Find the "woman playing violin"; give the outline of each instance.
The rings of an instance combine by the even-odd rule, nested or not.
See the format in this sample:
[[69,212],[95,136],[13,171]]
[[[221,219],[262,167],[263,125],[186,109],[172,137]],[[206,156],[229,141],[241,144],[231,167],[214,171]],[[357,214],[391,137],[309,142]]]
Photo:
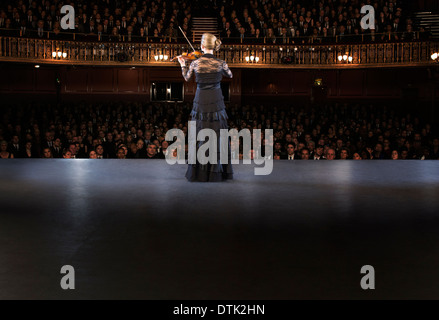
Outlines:
[[[199,163],[195,164],[190,164],[186,173],[186,178],[190,181],[221,181],[233,178],[233,172],[230,159],[230,148],[228,148],[228,164],[222,164],[220,160],[220,154],[219,150],[220,146],[220,129],[228,129],[227,119],[228,119],[225,108],[224,99],[220,85],[223,75],[231,79],[233,76],[226,62],[217,58],[213,54],[214,50],[218,51],[221,45],[221,41],[211,34],[207,33],[202,35],[201,44],[201,48],[204,53],[203,56],[186,65],[186,60],[182,57],[177,57],[182,67],[182,74],[185,80],[189,81],[193,74],[195,74],[197,85],[197,89],[193,103],[193,108],[191,114],[192,120],[196,121],[196,126],[197,136],[199,131],[205,128],[209,128],[215,131],[218,139],[217,143],[218,149],[216,164],[208,163],[205,166]],[[197,149],[205,142],[198,142]]]

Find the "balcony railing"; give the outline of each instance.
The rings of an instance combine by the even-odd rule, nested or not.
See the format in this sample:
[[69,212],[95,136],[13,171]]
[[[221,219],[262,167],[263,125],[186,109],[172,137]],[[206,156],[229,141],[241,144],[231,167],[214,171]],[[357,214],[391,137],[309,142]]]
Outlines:
[[[247,67],[294,67],[301,66],[322,68],[326,67],[373,66],[391,65],[393,66],[422,65],[434,63],[431,59],[432,53],[439,51],[439,42],[433,40],[423,41],[405,42],[334,44],[278,44],[274,45],[262,44],[225,44],[217,54],[219,58],[225,60],[232,66]],[[114,65],[126,64],[131,65],[149,65],[153,66],[168,65],[178,65],[174,62],[169,62],[172,58],[188,50],[188,44],[168,43],[106,42],[92,41],[87,42],[15,37],[0,37],[0,61],[71,64]]]

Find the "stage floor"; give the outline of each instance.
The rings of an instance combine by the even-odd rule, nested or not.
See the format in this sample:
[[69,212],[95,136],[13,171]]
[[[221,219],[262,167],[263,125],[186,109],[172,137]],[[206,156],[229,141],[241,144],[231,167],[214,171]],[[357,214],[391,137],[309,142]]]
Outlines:
[[[0,299],[7,299],[354,299],[439,298],[439,161],[276,161],[272,175],[255,177],[252,165],[234,165],[235,180],[222,183],[189,183],[184,179],[185,165],[170,166],[162,160],[17,160],[1,161],[0,201]],[[76,272],[76,290],[64,291],[60,286],[62,265],[72,265]],[[375,268],[376,289],[364,291],[360,286],[362,265],[371,265]]]

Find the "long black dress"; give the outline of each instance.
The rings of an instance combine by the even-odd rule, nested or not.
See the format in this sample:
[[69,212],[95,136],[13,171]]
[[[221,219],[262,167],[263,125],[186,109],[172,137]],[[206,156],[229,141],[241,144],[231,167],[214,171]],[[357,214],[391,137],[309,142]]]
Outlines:
[[[233,76],[226,62],[217,58],[211,54],[205,54],[187,66],[182,67],[182,74],[186,81],[189,81],[193,74],[195,73],[197,85],[197,89],[193,104],[193,108],[191,114],[191,118],[196,121],[196,133],[203,129],[208,128],[212,129],[216,132],[218,140],[217,141],[218,151],[216,164],[208,163],[204,165],[197,162],[196,164],[189,164],[186,174],[186,178],[190,181],[201,181],[203,182],[212,181],[216,182],[228,179],[233,179],[233,170],[231,165],[230,148],[228,148],[228,164],[222,164],[220,160],[220,129],[228,129],[227,119],[228,119],[225,108],[224,99],[220,85],[223,75],[232,79]],[[197,143],[197,150],[204,142],[202,141]]]

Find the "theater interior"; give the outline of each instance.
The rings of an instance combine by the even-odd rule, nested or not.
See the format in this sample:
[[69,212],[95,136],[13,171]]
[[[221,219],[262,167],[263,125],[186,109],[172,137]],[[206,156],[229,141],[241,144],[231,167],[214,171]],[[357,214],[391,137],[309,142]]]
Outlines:
[[[301,299],[437,299],[439,295],[439,216],[439,1],[372,0],[376,29],[361,28],[360,1],[248,0],[240,2],[183,0],[179,1],[25,1],[11,0],[0,3],[0,156],[0,184],[0,299],[290,300]],[[169,165],[165,160],[165,131],[174,127],[186,131],[197,88],[195,78],[185,82],[179,63],[172,58],[200,49],[202,34],[212,33],[223,42],[215,56],[228,64],[234,78],[224,78],[221,83],[230,128],[274,130],[273,171],[268,175],[254,175],[257,164],[233,164],[234,180],[217,183],[188,182],[185,178],[186,164]],[[61,28],[61,6],[74,2],[74,30]],[[75,290],[63,290],[61,267],[68,265],[75,269]],[[373,266],[375,289],[362,288],[362,266]],[[288,144],[295,146],[290,155]]]

